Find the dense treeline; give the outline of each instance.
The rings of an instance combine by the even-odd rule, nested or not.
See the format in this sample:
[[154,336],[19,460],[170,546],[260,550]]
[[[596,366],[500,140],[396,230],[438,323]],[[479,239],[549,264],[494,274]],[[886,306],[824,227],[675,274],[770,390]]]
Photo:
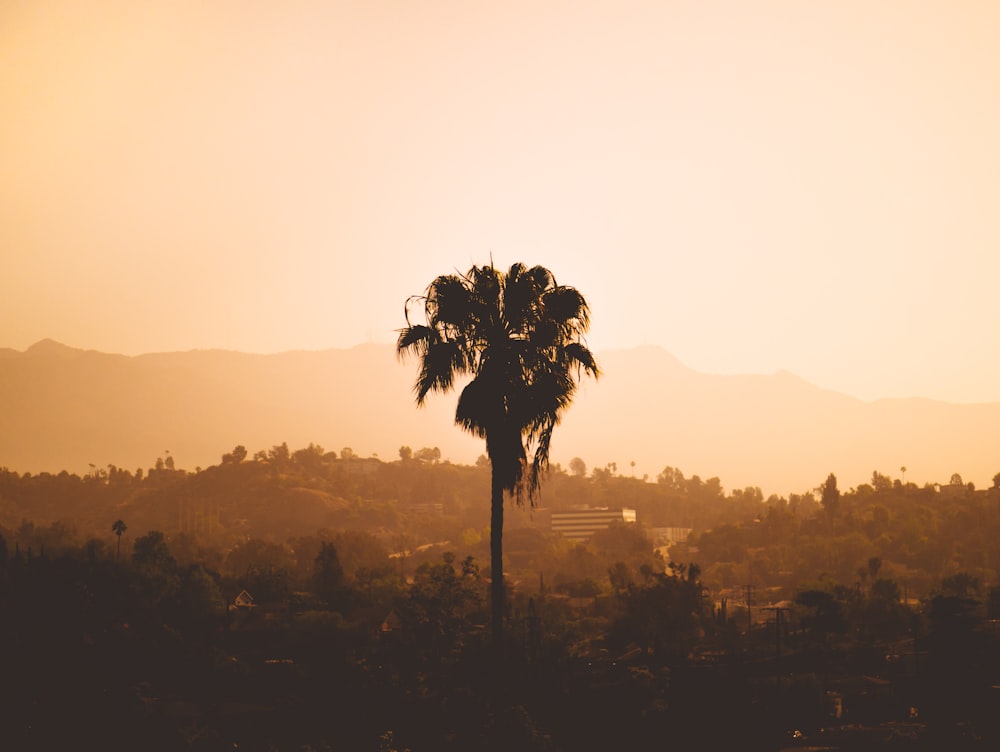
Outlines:
[[[278,544],[322,530],[368,530],[393,551],[446,540],[463,554],[485,558],[481,545],[488,523],[489,474],[484,461],[472,467],[442,462],[437,449],[401,447],[397,461],[357,457],[349,448],[330,453],[315,445],[292,451],[284,444],[251,455],[241,446],[224,455],[219,465],[191,472],[177,469],[170,454],[149,469],[93,468],[85,477],[67,473],[29,475],[0,469],[0,532],[12,545],[55,551],[87,543],[103,550],[116,543],[108,525],[117,518],[128,522],[124,545],[149,530],[162,530],[175,547],[218,557],[250,538]],[[947,484],[920,487],[874,472],[871,483],[842,492],[837,489],[837,503],[823,502],[821,488],[786,497],[764,497],[756,487],[725,492],[719,479],[686,478],[680,470],[667,466],[654,482],[620,474],[614,464],[589,471],[577,458],[568,471],[556,466],[545,484],[539,507],[508,514],[513,560],[519,562],[518,528],[548,531],[548,512],[578,506],[635,508],[642,528],[691,528],[689,543],[674,550],[675,559],[700,563],[705,584],[717,593],[743,587],[780,588],[780,598],[789,598],[801,582],[819,580],[868,586],[872,559],[880,562],[879,576],[892,579],[913,598],[927,597],[941,578],[965,571],[984,584],[994,582],[999,562],[991,544],[1000,537],[1000,485],[979,492],[954,475]]]
[[[213,467],[184,472],[167,456],[146,472],[95,468],[85,476],[0,472],[0,647],[11,678],[2,689],[7,739],[18,748],[45,749],[98,741],[106,749],[596,749],[637,746],[655,738],[684,739],[688,748],[779,749],[795,730],[815,742],[852,750],[893,740],[901,749],[993,748],[998,739],[995,708],[1000,659],[994,620],[1000,616],[995,548],[1000,526],[1000,489],[977,491],[954,476],[947,485],[919,487],[874,472],[871,483],[841,492],[832,474],[812,492],[767,499],[754,487],[726,493],[718,479],[689,478],[668,466],[654,482],[623,475],[612,465],[589,472],[580,460],[552,471],[539,509],[508,514],[504,570],[512,595],[507,621],[512,638],[502,668],[493,663],[485,636],[489,602],[488,467],[443,463],[435,450],[402,448],[394,461],[278,445],[253,456],[238,446]],[[636,508],[640,524],[613,526],[578,545],[549,532],[547,511],[581,505]],[[689,539],[668,548],[656,545],[660,527],[691,528]]]

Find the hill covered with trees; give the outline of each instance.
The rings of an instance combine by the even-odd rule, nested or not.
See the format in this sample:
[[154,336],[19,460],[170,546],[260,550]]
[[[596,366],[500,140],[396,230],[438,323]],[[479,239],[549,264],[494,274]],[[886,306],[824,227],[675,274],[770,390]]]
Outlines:
[[[509,511],[503,570],[512,595],[507,627],[512,637],[502,669],[494,664],[484,635],[488,616],[488,467],[443,462],[437,449],[401,447],[393,461],[282,444],[251,453],[239,445],[207,469],[184,471],[167,455],[142,472],[96,467],[88,475],[0,472],[0,644],[14,680],[4,685],[5,737],[21,748],[45,748],[86,739],[109,749],[413,749],[604,749],[669,736],[693,749],[733,745],[770,751],[799,743],[867,750],[891,741],[901,749],[991,749],[998,739],[993,688],[1000,676],[998,563],[993,543],[1000,532],[1000,479],[982,491],[954,476],[943,484],[919,486],[875,472],[868,483],[842,490],[831,473],[803,494],[766,497],[755,487],[726,491],[718,478],[703,479],[666,466],[655,480],[633,478],[612,464],[589,471],[579,457],[550,473],[539,508]],[[581,506],[635,508],[638,523],[610,527],[578,545],[549,531],[549,513]],[[685,540],[666,547],[664,528],[691,530]]]

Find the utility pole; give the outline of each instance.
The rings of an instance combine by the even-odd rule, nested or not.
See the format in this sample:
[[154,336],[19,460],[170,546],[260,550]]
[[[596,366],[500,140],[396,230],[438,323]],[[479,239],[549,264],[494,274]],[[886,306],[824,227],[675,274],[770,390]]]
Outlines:
[[765,607],[765,610],[775,611],[775,667],[776,687],[780,690],[781,680],[780,662],[781,652],[781,631],[782,613],[790,610],[786,607],[782,606],[774,606],[770,607]]

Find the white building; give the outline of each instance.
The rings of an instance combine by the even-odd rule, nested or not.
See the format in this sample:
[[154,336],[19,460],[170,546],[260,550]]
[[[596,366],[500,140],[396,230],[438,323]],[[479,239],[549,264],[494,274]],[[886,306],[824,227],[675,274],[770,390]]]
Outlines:
[[564,512],[551,512],[551,531],[559,533],[569,539],[577,541],[585,541],[595,532],[605,529],[615,522],[636,523],[636,510],[628,509],[588,508]]

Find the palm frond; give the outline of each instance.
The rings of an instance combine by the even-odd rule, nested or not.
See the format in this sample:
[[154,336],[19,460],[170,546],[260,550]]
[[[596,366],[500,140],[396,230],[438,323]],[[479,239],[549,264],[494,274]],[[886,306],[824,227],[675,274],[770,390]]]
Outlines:
[[505,281],[503,274],[499,272],[491,265],[473,266],[465,276],[466,284],[485,305],[498,305]]
[[420,296],[414,295],[409,297],[404,305],[404,317],[408,328],[412,325],[410,319],[410,305],[416,301],[426,301],[426,296]]
[[410,354],[424,355],[430,342],[434,337],[435,333],[430,327],[423,325],[412,325],[400,330],[396,345],[397,358],[403,359]]
[[472,306],[471,294],[464,279],[454,275],[445,275],[437,278],[428,288],[427,301],[427,320],[434,327],[455,327],[460,329],[467,324]]
[[453,386],[456,374],[464,373],[466,369],[464,355],[458,343],[452,341],[440,340],[431,343],[422,356],[421,368],[415,386],[416,400],[419,405],[423,405],[430,391],[446,392]]
[[484,379],[480,377],[469,382],[460,394],[456,410],[455,421],[464,429],[480,438],[485,438],[488,429],[502,419],[504,411],[497,390]]
[[565,345],[564,352],[568,367],[577,366],[578,373],[580,369],[596,379],[602,374],[593,354],[586,346],[579,342],[572,342]]
[[534,505],[540,492],[541,482],[549,467],[549,455],[552,435],[559,418],[555,416],[553,419],[544,423],[534,435],[535,444],[527,480],[527,493],[530,504]]
[[553,289],[546,293],[543,300],[547,315],[560,324],[571,324],[580,334],[589,330],[590,318],[589,306],[581,293],[573,287],[561,286]]
[[522,336],[529,334],[539,315],[538,304],[541,291],[537,288],[534,279],[526,271],[522,265],[516,264],[511,269],[505,284],[503,300],[503,310],[507,329],[510,333]]
[[536,288],[539,292],[556,287],[555,277],[550,270],[537,264],[526,272],[531,277]]

